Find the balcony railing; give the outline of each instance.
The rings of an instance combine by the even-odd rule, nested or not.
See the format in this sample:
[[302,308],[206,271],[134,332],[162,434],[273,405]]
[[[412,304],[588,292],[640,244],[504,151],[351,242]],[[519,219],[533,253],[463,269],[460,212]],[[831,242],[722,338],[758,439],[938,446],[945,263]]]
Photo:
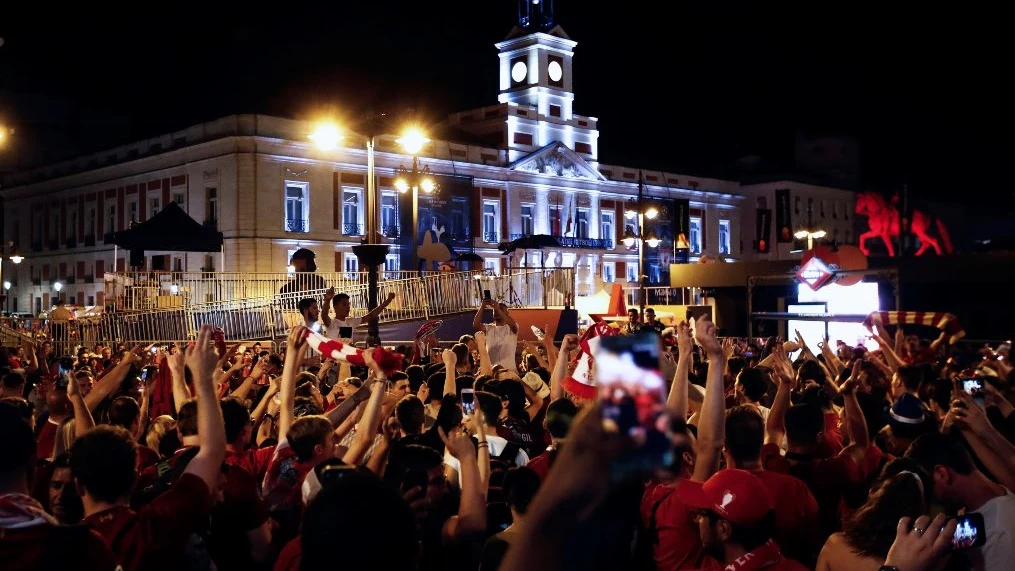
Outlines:
[[96,242],[94,234],[92,234],[84,237],[84,246],[87,247],[91,247],[95,246]]
[[499,239],[499,234],[495,232],[484,232],[483,237],[484,242],[489,243],[498,243]]
[[[612,239],[603,239],[557,236],[555,237],[563,248],[600,249],[613,249],[614,244]],[[511,240],[515,240],[526,236],[526,234],[517,234],[511,234]]]
[[400,230],[399,226],[395,225],[390,225],[388,226],[384,226],[382,230],[382,234],[386,237],[391,238],[398,238],[400,234]]
[[362,226],[357,223],[343,223],[343,235],[350,236],[362,236]]
[[60,248],[60,244],[58,239],[53,239],[49,241],[48,245],[48,249],[53,250],[59,250]]
[[70,275],[65,278],[65,283],[68,284],[72,284],[76,283],[76,278],[74,275]]
[[73,248],[77,247],[77,238],[75,237],[70,237],[66,239],[65,244],[67,248]]
[[303,233],[307,232],[309,227],[308,220],[304,219],[286,219],[286,231],[289,232]]
[[37,252],[42,251],[43,247],[43,243],[40,239],[36,241],[32,241],[30,247],[33,252]]

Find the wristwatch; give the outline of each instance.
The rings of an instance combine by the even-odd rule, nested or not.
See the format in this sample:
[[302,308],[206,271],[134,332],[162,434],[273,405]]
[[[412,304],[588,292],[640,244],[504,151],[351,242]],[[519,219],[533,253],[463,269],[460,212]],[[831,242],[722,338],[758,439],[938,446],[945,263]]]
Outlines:
[[887,565],[882,565],[879,569],[879,571],[900,571],[900,570],[897,566]]

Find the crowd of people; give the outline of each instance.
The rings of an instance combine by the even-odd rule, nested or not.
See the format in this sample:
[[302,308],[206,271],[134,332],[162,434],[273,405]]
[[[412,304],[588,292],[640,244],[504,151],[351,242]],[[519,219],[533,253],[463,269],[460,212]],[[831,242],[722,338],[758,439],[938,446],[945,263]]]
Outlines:
[[969,348],[922,340],[912,332],[872,329],[879,351],[828,341],[809,348],[798,335],[794,341],[723,339],[708,317],[670,326],[634,313],[618,334],[655,334],[661,342],[673,463],[619,478],[611,466],[637,443],[603,419],[603,404],[568,393],[565,387],[584,346],[575,335],[541,338],[520,331],[507,304],[485,301],[473,321],[474,334],[454,339],[427,339],[383,353],[312,350],[313,330],[351,346],[349,297],[329,290],[320,312],[314,298],[299,303],[304,325],[294,326],[282,344],[228,345],[207,325],[188,346],[147,347],[100,346],[58,356],[47,342],[4,349],[0,403],[0,560],[4,569],[249,570],[383,569],[388,570],[488,570],[593,569],[722,570],[1009,569],[1015,555],[1015,409],[1010,402],[1009,347]]

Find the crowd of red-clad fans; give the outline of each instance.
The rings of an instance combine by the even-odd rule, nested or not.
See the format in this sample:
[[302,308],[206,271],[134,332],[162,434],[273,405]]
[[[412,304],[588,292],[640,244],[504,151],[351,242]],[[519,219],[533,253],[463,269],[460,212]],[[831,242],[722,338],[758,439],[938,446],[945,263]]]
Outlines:
[[802,341],[720,339],[710,320],[664,328],[652,315],[642,324],[635,312],[623,333],[652,332],[661,338],[673,461],[668,469],[617,477],[616,460],[631,452],[632,441],[604,422],[602,406],[565,390],[582,347],[574,335],[539,340],[520,331],[506,305],[488,301],[475,317],[475,334],[453,340],[421,339],[416,346],[393,348],[405,357],[400,371],[385,370],[365,351],[363,367],[316,353],[307,343],[307,328],[295,327],[275,353],[269,345],[227,346],[206,326],[188,346],[81,349],[76,356],[54,355],[48,343],[5,349],[0,399],[0,568],[55,570],[448,570],[633,569],[733,571],[1015,569],[1015,439],[1009,347],[962,347],[875,328],[876,352],[827,341],[812,349]]

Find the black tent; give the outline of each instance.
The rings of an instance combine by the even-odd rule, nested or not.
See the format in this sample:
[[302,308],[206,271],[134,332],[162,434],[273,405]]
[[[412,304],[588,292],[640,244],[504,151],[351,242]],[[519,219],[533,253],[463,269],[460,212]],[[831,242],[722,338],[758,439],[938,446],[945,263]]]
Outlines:
[[222,252],[223,238],[222,233],[202,225],[193,219],[174,202],[170,202],[167,206],[147,221],[128,229],[114,233],[113,242],[116,246],[135,251]]

